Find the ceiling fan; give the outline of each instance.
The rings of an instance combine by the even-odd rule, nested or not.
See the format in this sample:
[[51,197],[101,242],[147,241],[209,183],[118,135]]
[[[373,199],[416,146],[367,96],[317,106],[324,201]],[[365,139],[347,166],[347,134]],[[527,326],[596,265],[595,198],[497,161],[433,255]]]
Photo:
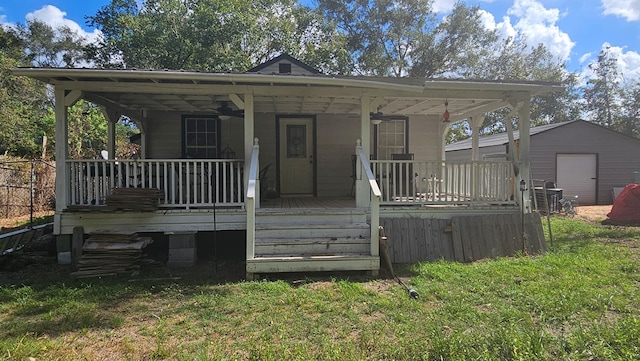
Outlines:
[[216,115],[223,120],[228,119],[231,117],[243,117],[244,115],[244,110],[240,109],[234,109],[230,107],[226,101],[220,102],[220,106],[216,107]]
[[379,123],[383,121],[404,120],[408,120],[408,116],[402,115],[387,115],[378,110],[377,112],[371,112],[370,115],[370,120],[375,124],[381,124]]

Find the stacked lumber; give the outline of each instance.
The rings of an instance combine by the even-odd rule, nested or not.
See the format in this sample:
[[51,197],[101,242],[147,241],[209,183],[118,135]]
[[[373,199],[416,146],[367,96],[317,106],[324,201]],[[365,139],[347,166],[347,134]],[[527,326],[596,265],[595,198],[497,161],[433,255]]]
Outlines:
[[51,252],[52,245],[55,245],[55,238],[52,234],[53,228],[52,223],[31,228],[17,230],[0,235],[0,270],[15,271],[31,264],[47,264],[54,263],[55,257]]
[[149,237],[141,237],[135,233],[127,235],[125,234],[93,234],[86,240],[82,248],[82,254],[79,258],[77,265],[77,271],[70,274],[79,278],[114,276],[129,273],[139,269],[143,259],[143,249],[154,241]]
[[121,209],[141,211],[153,211],[157,209],[160,200],[164,198],[164,193],[160,190],[156,188],[114,188],[110,195],[105,198],[105,203],[108,208],[115,209]]

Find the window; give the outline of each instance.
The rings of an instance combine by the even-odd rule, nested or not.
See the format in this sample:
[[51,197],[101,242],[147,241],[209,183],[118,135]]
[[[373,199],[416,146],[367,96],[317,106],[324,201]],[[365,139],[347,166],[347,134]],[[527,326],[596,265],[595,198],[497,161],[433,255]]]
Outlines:
[[306,125],[286,125],[286,145],[287,149],[286,154],[287,158],[306,158],[307,156],[306,151],[307,147],[306,140]]
[[217,117],[193,116],[185,116],[183,119],[183,156],[186,158],[202,159],[211,158],[217,158],[219,150],[219,121]]
[[292,71],[292,67],[290,63],[280,63],[279,66],[279,73],[284,74],[290,74]]
[[408,152],[407,127],[408,125],[406,120],[394,120],[392,121],[383,121],[375,127],[375,143],[376,147],[374,151],[375,158],[381,160],[390,160],[392,154],[402,154]]

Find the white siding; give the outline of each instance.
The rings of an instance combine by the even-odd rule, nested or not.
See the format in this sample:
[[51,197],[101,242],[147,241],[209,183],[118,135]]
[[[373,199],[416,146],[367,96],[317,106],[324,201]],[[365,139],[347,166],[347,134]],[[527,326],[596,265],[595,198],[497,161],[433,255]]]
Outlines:
[[[352,168],[351,155],[355,153],[356,140],[360,138],[360,116],[347,115],[319,114],[316,118],[316,175],[318,196],[350,196],[352,189]],[[180,158],[182,154],[182,113],[152,112],[147,127],[147,158]],[[411,116],[409,122],[409,152],[414,154],[415,159],[421,161],[430,161],[437,160],[440,152],[439,122],[430,121],[423,116]],[[256,113],[255,118],[255,136],[260,140],[260,163],[261,169],[271,163],[267,176],[267,188],[275,190],[277,185],[276,132],[276,113]],[[228,145],[236,152],[236,158],[244,159],[243,132],[243,118],[232,118],[221,122],[221,150]]]

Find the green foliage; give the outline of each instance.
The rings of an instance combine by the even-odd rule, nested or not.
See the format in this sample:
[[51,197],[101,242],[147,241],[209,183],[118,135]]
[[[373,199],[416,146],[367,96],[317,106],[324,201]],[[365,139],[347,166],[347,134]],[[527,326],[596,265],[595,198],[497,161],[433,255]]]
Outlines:
[[0,134],[0,153],[7,153],[11,155],[30,157],[38,156],[41,152],[41,144],[43,135],[52,136],[53,124],[46,116],[47,108],[51,105],[46,95],[46,89],[44,85],[32,79],[13,76],[10,71],[11,68],[28,64],[23,51],[24,42],[12,31],[6,31],[0,28],[0,69],[0,117],[3,130]]
[[638,228],[607,227],[562,217],[551,217],[555,241],[546,254],[487,260],[466,264],[442,261],[397,267],[400,276],[422,296],[417,300],[407,297],[404,289],[393,280],[354,278],[321,278],[289,283],[287,279],[233,282],[213,278],[212,274],[184,273],[181,280],[130,282],[121,279],[80,281],[49,273],[15,283],[0,280],[0,356],[9,359],[79,359],[86,358],[159,359],[249,359],[270,360],[293,359],[354,360],[370,359],[481,360],[632,360],[640,357],[640,296],[638,268]]
[[78,66],[85,57],[84,48],[87,40],[76,32],[67,26],[60,26],[55,28],[38,20],[29,20],[26,25],[17,25],[15,29],[18,37],[24,41],[25,47],[25,52],[31,64],[41,67],[71,67]]
[[115,0],[103,7],[93,16],[88,16],[89,24],[101,30],[104,35],[103,42],[93,48],[93,58],[99,65],[107,67],[132,67],[152,69],[192,69],[210,71],[244,71],[281,53],[288,53],[330,73],[347,71],[349,66],[345,55],[341,52],[343,37],[338,34],[316,14],[292,0],[268,0],[252,1],[246,0],[218,1],[214,0],[192,1],[168,0],[147,0],[139,6],[132,0]]
[[[489,59],[496,50],[495,47],[498,42],[498,38],[495,32],[487,30],[482,23],[480,9],[479,7],[466,5],[458,1],[451,13],[442,20],[425,40],[427,40],[418,45],[412,58],[414,63],[410,71],[411,76],[430,77],[454,77],[477,78],[477,72],[492,65]],[[493,77],[479,77],[486,79],[493,79]]]
[[413,65],[415,49],[426,43],[432,43],[432,35],[430,31],[435,25],[435,15],[432,11],[430,1],[422,0],[404,0],[400,1],[374,0],[364,1],[320,0],[318,8],[324,15],[328,22],[336,24],[347,40],[346,47],[355,65],[355,70],[358,74],[384,76],[406,76]]

